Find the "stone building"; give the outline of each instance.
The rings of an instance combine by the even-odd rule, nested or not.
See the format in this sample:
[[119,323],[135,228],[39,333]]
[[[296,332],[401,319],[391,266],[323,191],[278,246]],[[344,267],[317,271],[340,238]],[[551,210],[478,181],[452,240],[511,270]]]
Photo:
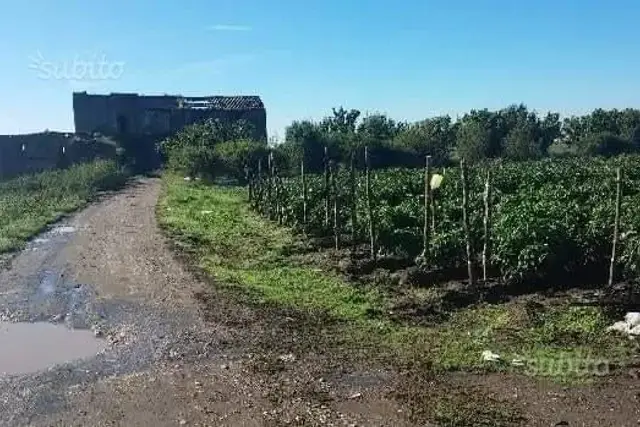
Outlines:
[[89,94],[85,92],[74,92],[73,97],[74,122],[76,133],[91,133],[98,132],[104,135],[117,136],[121,135],[140,136],[164,136],[172,134],[186,126],[209,118],[233,121],[243,119],[253,124],[254,130],[254,138],[266,141],[266,110],[259,96],[223,96],[189,97],[165,95],[157,96],[146,96],[128,93],[113,93],[106,95]]

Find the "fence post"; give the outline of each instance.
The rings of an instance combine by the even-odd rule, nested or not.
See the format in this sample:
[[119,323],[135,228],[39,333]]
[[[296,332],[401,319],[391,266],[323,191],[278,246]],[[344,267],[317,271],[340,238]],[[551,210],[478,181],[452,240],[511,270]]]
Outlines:
[[256,203],[256,207],[258,211],[262,214],[264,214],[263,188],[262,175],[262,158],[258,158],[257,173]]
[[463,158],[460,163],[462,190],[462,200],[463,224],[466,240],[466,245],[467,261],[469,284],[473,288],[475,285],[475,281],[473,261],[473,250],[468,208],[468,201],[469,193],[467,171],[467,166],[465,161]]
[[268,163],[267,186],[266,210],[267,215],[269,219],[273,219],[272,212],[272,193],[273,177],[272,154],[271,150],[267,158]]
[[431,156],[427,155],[425,158],[424,179],[424,213],[423,236],[423,251],[422,255],[426,262],[429,253],[431,230],[432,224],[430,218],[431,211],[430,207],[431,201],[431,184],[430,180],[431,174]]
[[307,187],[305,171],[304,166],[304,155],[301,161],[301,174],[302,188],[303,210],[302,215],[303,215],[302,219],[303,233],[306,234],[307,232]]
[[339,220],[338,216],[339,212],[339,208],[338,191],[336,181],[336,168],[333,162],[329,162],[329,170],[331,185],[331,189],[333,200],[333,223],[334,241],[335,249],[338,250],[340,245],[339,226]]
[[491,185],[490,181],[491,179],[491,169],[488,167],[486,175],[484,194],[484,244],[482,257],[483,269],[483,281],[487,283],[487,272],[490,260],[490,241],[491,237],[490,233],[491,223]]
[[329,185],[329,164],[328,166],[329,159],[328,152],[328,148],[326,145],[324,148],[324,159],[323,163],[324,171],[324,187],[325,209],[325,219],[324,224],[325,228],[329,228],[329,212],[330,208]]
[[621,169],[619,166],[616,171],[616,192],[615,207],[614,230],[612,245],[611,257],[609,273],[608,284],[609,288],[613,287],[615,271],[616,253],[619,236],[620,215],[621,205]]
[[365,162],[366,184],[366,197],[369,227],[370,247],[371,252],[371,256],[375,263],[377,259],[376,245],[375,238],[375,230],[373,212],[371,200],[371,193],[370,170],[370,161],[369,156],[368,147],[365,146],[364,151]]
[[356,250],[357,242],[357,207],[356,182],[355,159],[355,154],[352,150],[350,161],[350,181],[351,215],[351,233],[352,255],[354,255]]

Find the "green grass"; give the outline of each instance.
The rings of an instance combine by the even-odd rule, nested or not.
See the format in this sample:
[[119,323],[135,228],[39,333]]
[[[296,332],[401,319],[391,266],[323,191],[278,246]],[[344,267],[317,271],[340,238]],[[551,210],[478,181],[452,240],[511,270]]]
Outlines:
[[[177,239],[197,250],[200,266],[224,284],[246,291],[256,300],[309,311],[319,311],[349,322],[353,327],[347,332],[357,339],[365,339],[390,351],[398,361],[427,360],[435,370],[487,371],[512,371],[535,376],[547,376],[560,381],[575,381],[593,378],[593,364],[602,359],[613,362],[625,361],[637,347],[632,341],[606,333],[607,320],[598,308],[555,306],[530,310],[524,302],[477,306],[455,312],[441,324],[428,327],[403,325],[372,313],[387,313],[394,302],[381,291],[357,289],[334,274],[295,261],[288,251],[297,240],[292,232],[261,217],[248,208],[244,189],[188,183],[176,177],[166,176],[164,194],[158,208],[159,222]],[[438,292],[414,290],[415,299],[424,305],[434,302]],[[481,357],[483,350],[490,350],[502,356],[501,362],[484,362]],[[528,363],[524,366],[513,366],[512,359],[521,359]]]
[[[431,361],[436,369],[455,371],[501,371],[514,372],[537,377],[547,377],[559,382],[584,382],[592,380],[616,366],[623,364],[639,349],[634,341],[606,332],[607,321],[599,308],[593,307],[588,308],[564,306],[547,308],[540,319],[529,316],[520,302],[499,305],[486,305],[462,310],[453,314],[449,320],[435,327],[415,327],[397,328],[389,336],[390,343],[402,353],[419,353]],[[485,362],[480,356],[485,349],[500,355],[501,360],[497,362]],[[513,363],[518,360],[522,362],[522,367]]]
[[359,291],[346,284],[338,277],[314,268],[291,264],[284,251],[296,240],[292,233],[252,213],[245,202],[242,190],[235,187],[219,187],[211,188],[204,185],[187,185],[176,179],[167,180],[166,196],[160,203],[160,219],[162,224],[180,235],[181,240],[191,243],[202,249],[200,261],[203,268],[223,283],[246,287],[265,301],[312,310],[322,310],[341,319],[360,320],[367,318],[365,314],[380,304],[380,296],[373,292]]
[[28,239],[40,232],[44,227],[65,215],[85,205],[99,190],[112,189],[124,184],[127,177],[112,161],[99,161],[74,166],[68,169],[51,171],[23,176],[0,183],[0,253],[20,249]]

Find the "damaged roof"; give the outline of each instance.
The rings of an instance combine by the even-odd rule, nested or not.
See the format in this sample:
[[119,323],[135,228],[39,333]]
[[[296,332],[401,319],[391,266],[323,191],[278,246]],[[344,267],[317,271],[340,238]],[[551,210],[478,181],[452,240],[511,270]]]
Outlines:
[[247,110],[264,109],[264,105],[259,96],[210,96],[212,97],[183,98],[179,98],[179,104],[183,108],[209,109],[224,110]]

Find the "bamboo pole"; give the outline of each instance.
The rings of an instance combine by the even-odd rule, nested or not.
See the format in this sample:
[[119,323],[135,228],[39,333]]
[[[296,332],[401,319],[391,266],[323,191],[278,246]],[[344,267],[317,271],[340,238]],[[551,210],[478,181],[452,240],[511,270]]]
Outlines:
[[325,228],[329,228],[329,213],[330,209],[329,184],[329,174],[328,165],[329,159],[328,152],[328,148],[326,145],[324,148],[324,187],[325,209],[325,219],[324,224]]
[[430,180],[431,174],[431,156],[427,155],[425,158],[424,179],[424,212],[423,235],[423,252],[422,254],[425,260],[428,256],[430,244],[431,230],[432,225],[430,216],[431,214],[431,184]]
[[257,172],[256,195],[256,200],[255,205],[258,212],[263,213],[263,199],[262,201],[263,196],[262,191],[263,193],[262,182],[262,159],[260,158],[258,159]]
[[281,193],[280,183],[278,177],[277,168],[274,159],[272,158],[272,172],[274,188],[274,219],[277,220],[280,225],[282,224],[281,212],[280,205],[280,191]]
[[370,161],[369,156],[368,147],[365,146],[364,152],[365,162],[366,196],[367,207],[370,245],[371,256],[375,263],[377,259],[375,236],[375,230],[371,198],[370,166]]
[[491,237],[490,233],[491,225],[491,182],[491,171],[489,167],[486,173],[486,177],[484,193],[484,244],[482,257],[483,269],[483,281],[487,283],[487,272],[490,260],[490,249],[491,251],[490,243]]
[[272,183],[273,185],[272,179],[273,175],[272,158],[272,152],[270,151],[267,159],[268,159],[267,191],[266,206],[266,210],[267,216],[271,219],[273,219],[272,212]]
[[302,221],[303,233],[307,234],[307,195],[308,197],[307,190],[307,185],[305,172],[304,165],[304,156],[301,162],[301,170],[302,190],[303,208],[302,217]]
[[468,207],[468,201],[469,193],[467,171],[467,167],[464,159],[462,159],[460,163],[462,190],[462,200],[463,224],[466,240],[466,246],[467,260],[469,284],[471,287],[475,286],[475,281],[473,264],[472,241],[470,226]]
[[620,215],[621,205],[621,169],[619,166],[616,171],[616,192],[615,207],[614,230],[612,245],[611,257],[609,273],[608,284],[609,288],[613,287],[614,280],[614,276],[616,257],[617,246],[619,238]]
[[355,159],[355,154],[356,153],[352,152],[350,162],[350,189],[351,219],[351,234],[352,254],[356,254],[355,253],[357,242],[357,205],[356,182]]
[[253,175],[252,177],[251,171],[248,164],[245,164],[244,170],[245,172],[245,180],[247,181],[248,193],[248,199],[250,206],[253,202]]
[[338,193],[336,181],[336,173],[335,168],[332,162],[329,162],[329,171],[331,184],[331,188],[333,203],[333,225],[334,241],[335,249],[338,250],[340,245],[339,228],[339,220],[338,216],[339,212],[339,206]]
[[435,195],[432,188],[431,197],[431,227],[432,233],[435,233],[436,225],[436,200]]

